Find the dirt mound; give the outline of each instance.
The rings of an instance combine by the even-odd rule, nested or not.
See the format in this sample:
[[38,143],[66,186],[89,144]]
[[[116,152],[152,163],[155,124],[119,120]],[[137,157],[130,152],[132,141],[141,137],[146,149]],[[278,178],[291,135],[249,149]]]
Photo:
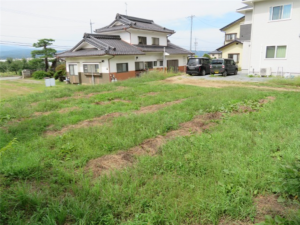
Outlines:
[[[88,120],[86,120],[74,125],[70,125],[63,128],[62,130],[58,131],[51,131],[49,130],[45,132],[45,135],[60,135],[64,133],[69,130],[79,128],[85,127],[98,126],[108,122],[114,118],[117,117],[121,116],[128,115],[127,113],[123,113],[115,112],[117,113],[112,113],[96,118]],[[157,111],[165,107],[175,104],[181,103],[184,99],[183,99],[163,104],[152,105],[144,107],[141,107],[140,110],[137,110],[132,113],[136,114],[139,114],[152,113]]]
[[200,133],[214,125],[210,120],[215,119],[214,120],[222,118],[222,113],[210,113],[204,115],[198,116],[191,121],[181,124],[179,129],[168,132],[165,136],[158,136],[154,138],[148,139],[138,146],[132,148],[125,152],[120,152],[116,154],[108,155],[95,159],[89,161],[86,166],[85,171],[93,173],[94,177],[100,176],[102,174],[106,174],[113,170],[120,169],[131,165],[135,162],[136,156],[146,155],[150,155],[152,156],[156,154],[161,146],[169,140],[173,139],[180,136],[188,136],[195,133]]

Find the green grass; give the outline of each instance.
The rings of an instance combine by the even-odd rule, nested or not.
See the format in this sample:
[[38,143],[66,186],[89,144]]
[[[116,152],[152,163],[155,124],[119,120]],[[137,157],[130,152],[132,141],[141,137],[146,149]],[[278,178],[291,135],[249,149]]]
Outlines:
[[[224,216],[233,220],[253,219],[255,215],[255,208],[253,200],[257,194],[280,192],[281,164],[290,164],[299,154],[300,143],[299,132],[300,120],[298,114],[300,107],[297,93],[289,92],[283,93],[240,88],[203,88],[181,85],[159,84],[153,81],[164,79],[165,75],[153,73],[143,77],[105,85],[85,86],[68,86],[10,99],[1,103],[0,158],[0,224],[7,224],[159,224],[218,224],[220,218]],[[217,111],[224,111],[224,118],[214,127],[199,135],[193,134],[188,137],[179,137],[166,143],[155,157],[145,156],[139,157],[136,165],[107,176],[95,178],[84,172],[85,165],[91,159],[118,152],[138,145],[145,140],[178,128],[181,123],[192,120],[194,116]],[[65,126],[113,112],[126,112],[128,116],[122,116],[103,126],[85,127],[71,130],[59,136],[43,136],[47,129],[59,130]],[[136,115],[131,113],[143,106],[170,102],[179,99],[186,99],[182,102],[162,109],[154,113]],[[237,103],[247,104],[259,111],[243,114],[231,114]],[[60,100],[55,98],[72,97],[78,91],[86,93],[98,93],[90,98]],[[117,98],[131,101],[129,103],[117,102],[105,105],[95,105],[94,102],[111,100]],[[268,96],[273,96],[277,99],[261,107],[256,102]],[[57,113],[59,109],[78,106],[80,109],[65,113]],[[35,111],[57,111],[45,116],[32,116]],[[158,95],[146,95],[155,91]]]
[[57,81],[55,87],[46,87],[45,85],[45,81],[43,80],[35,80],[31,78],[32,79],[28,79],[22,80],[24,79],[12,80],[1,80],[0,83],[0,101],[4,101],[10,98],[20,96],[29,95],[27,94],[42,92],[51,89],[57,89],[57,88],[65,86],[65,84],[61,82]]
[[285,86],[300,87],[300,76],[298,76],[294,78],[274,78],[268,81],[271,84]]
[[14,72],[0,72],[0,77],[8,77],[17,76],[21,76],[19,75]]

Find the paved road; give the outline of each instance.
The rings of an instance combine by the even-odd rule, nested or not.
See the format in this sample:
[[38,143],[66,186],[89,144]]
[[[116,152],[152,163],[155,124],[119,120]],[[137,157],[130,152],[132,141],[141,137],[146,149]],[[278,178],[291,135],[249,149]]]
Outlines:
[[221,76],[223,75],[215,75],[215,77],[211,77],[210,75],[202,76],[191,76],[187,74],[186,74],[182,77],[188,77],[191,79],[200,79],[214,81],[231,81],[248,82],[264,82],[273,78],[261,77],[248,77],[247,74],[240,72],[239,71],[238,75],[229,75],[226,77]]
[[21,76],[17,76],[13,77],[0,77],[0,80],[12,80],[21,79]]

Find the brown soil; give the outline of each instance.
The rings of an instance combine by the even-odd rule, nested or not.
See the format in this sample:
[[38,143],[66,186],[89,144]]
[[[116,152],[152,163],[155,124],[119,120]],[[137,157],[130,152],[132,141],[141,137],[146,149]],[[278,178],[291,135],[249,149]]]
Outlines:
[[96,102],[93,104],[100,105],[105,105],[113,103],[114,102],[118,102],[129,103],[132,101],[119,99],[115,99],[111,101],[100,102]]
[[300,89],[279,88],[273,87],[263,86],[259,86],[249,85],[244,83],[238,82],[217,81],[201,80],[195,80],[181,76],[179,77],[173,77],[163,80],[162,82],[166,83],[177,84],[183,84],[196,86],[203,87],[222,88],[227,87],[245,87],[259,89],[271,90],[280,91],[287,91],[300,92]]
[[209,121],[213,120],[220,119],[222,115],[221,113],[211,113],[203,115],[197,117],[191,121],[181,124],[179,129],[168,132],[165,136],[158,136],[154,138],[148,139],[138,146],[132,148],[125,152],[123,151],[116,154],[111,155],[107,155],[96,159],[90,160],[86,166],[85,171],[93,173],[94,177],[100,176],[102,174],[106,174],[113,170],[121,169],[132,165],[135,161],[136,156],[146,155],[150,155],[152,156],[156,154],[161,146],[169,140],[173,139],[179,136],[188,136],[194,133],[200,133],[214,125],[215,124]]
[[278,203],[277,198],[278,200],[278,196],[274,195],[271,195],[267,196],[259,196],[254,199],[254,203],[256,207],[256,215],[253,223],[250,219],[247,219],[243,221],[233,221],[229,219],[229,220],[225,217],[221,219],[219,225],[226,225],[230,224],[235,225],[251,225],[259,223],[265,221],[265,216],[268,215],[273,217],[273,218],[277,215],[284,217],[288,215],[291,211],[297,211],[299,208],[299,206],[288,204]]
[[35,116],[48,115],[54,112],[62,113],[66,113],[71,111],[80,109],[81,108],[74,106],[76,107],[64,108],[58,111],[41,112],[35,112],[34,115]]
[[[112,113],[96,118],[90,120],[86,120],[74,125],[70,125],[63,128],[62,130],[58,131],[51,131],[49,130],[45,132],[45,135],[60,135],[71,129],[75,129],[85,127],[98,126],[108,122],[114,118],[117,117],[127,115],[126,113],[122,113],[116,112],[117,113]],[[152,105],[144,107],[141,107],[139,111],[138,109],[132,113],[139,115],[139,114],[152,113],[157,111],[165,107],[182,102],[185,99],[183,99],[163,104]]]

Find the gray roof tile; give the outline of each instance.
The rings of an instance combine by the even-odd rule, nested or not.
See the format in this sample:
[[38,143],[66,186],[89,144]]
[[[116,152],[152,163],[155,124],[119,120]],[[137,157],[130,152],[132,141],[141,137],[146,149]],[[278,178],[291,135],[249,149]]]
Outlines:
[[[85,34],[84,37],[75,47],[68,51],[58,54],[56,55],[59,57],[72,57],[85,56],[116,55],[143,55],[144,53],[134,46],[125,42],[125,41],[121,40],[120,36],[114,35]],[[78,46],[84,42],[88,43],[96,48],[93,49],[86,49],[74,51]]]
[[[109,25],[105,27],[101,28],[95,30],[96,33],[102,33],[112,31],[125,29],[129,28],[147,30],[162,32],[167,33],[175,33],[175,31],[173,30],[168,29],[157,24],[155,24],[153,20],[149,20],[141,18],[134,17],[118,14],[117,13],[116,17],[115,21],[114,21]],[[111,26],[118,21],[124,24],[123,25]]]

